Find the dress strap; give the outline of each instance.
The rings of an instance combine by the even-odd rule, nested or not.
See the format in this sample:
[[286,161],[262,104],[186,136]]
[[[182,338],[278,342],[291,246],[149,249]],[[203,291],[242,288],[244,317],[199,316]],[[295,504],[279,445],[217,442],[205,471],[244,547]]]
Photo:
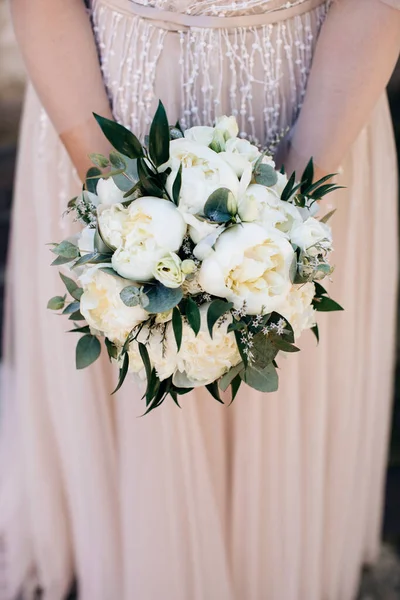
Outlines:
[[[227,17],[219,16],[197,15],[190,15],[183,13],[162,10],[135,2],[131,0],[105,0],[101,1],[108,6],[113,7],[120,12],[136,15],[146,20],[154,21],[160,28],[175,31],[184,31],[188,29],[227,29],[257,27],[261,27],[265,25],[278,23],[308,12],[327,2],[327,0],[306,0],[302,2],[294,4],[288,4],[264,13],[239,16],[231,16]],[[276,4],[276,2],[272,2],[272,5]]]

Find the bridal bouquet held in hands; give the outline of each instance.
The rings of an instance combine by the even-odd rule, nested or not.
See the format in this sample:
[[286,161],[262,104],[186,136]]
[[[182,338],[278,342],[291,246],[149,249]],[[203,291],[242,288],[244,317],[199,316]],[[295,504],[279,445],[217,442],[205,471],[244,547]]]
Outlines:
[[82,194],[69,202],[69,210],[82,225],[81,234],[51,246],[56,257],[52,265],[64,265],[74,274],[73,278],[60,273],[69,295],[57,296],[49,301],[48,308],[65,313],[74,324],[72,331],[82,334],[76,347],[76,365],[78,369],[90,366],[100,355],[102,337],[110,359],[119,365],[118,390],[129,372],[142,381],[147,412],[159,406],[169,395],[179,405],[179,396],[198,386],[205,386],[216,400],[221,401],[220,392],[230,387],[234,398],[242,382],[261,392],[272,392],[278,389],[277,361],[279,352],[298,352],[295,342],[304,330],[312,329],[318,338],[316,311],[342,310],[329,296],[319,281],[333,273],[328,257],[332,249],[332,234],[327,222],[330,215],[317,219],[318,200],[339,186],[327,182],[332,175],[314,182],[311,159],[300,180],[277,171],[271,157],[238,135],[238,127],[234,117],[222,117],[211,127],[193,127],[182,132],[178,125],[170,128],[164,108],[160,103],[143,145],[132,132],[117,123],[95,115],[104,134],[115,149],[108,157],[97,154],[90,155],[95,167],[89,169]]

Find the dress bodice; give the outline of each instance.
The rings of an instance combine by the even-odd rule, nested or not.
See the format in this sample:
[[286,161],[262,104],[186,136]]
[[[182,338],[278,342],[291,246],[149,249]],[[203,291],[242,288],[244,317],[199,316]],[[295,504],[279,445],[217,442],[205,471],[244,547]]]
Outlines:
[[134,0],[139,4],[179,13],[184,13],[192,15],[203,15],[227,17],[234,16],[241,16],[251,14],[259,14],[286,8],[302,4],[306,0],[230,0]]

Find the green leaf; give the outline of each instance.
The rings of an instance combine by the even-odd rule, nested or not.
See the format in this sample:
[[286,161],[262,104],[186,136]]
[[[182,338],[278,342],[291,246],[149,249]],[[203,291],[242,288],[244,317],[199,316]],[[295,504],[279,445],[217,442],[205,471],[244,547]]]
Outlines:
[[201,323],[201,317],[199,307],[193,299],[189,297],[186,302],[185,306],[186,314],[189,324],[194,332],[196,337],[200,329]]
[[230,404],[232,404],[237,394],[242,382],[242,379],[239,373],[233,380],[231,383],[231,400]]
[[98,179],[102,177],[102,171],[96,167],[92,167],[87,171],[86,176],[85,186],[87,191],[96,194],[97,190],[97,187]]
[[213,328],[218,319],[233,308],[233,303],[224,301],[224,300],[217,299],[212,301],[208,308],[207,315],[207,324],[210,336],[212,339],[212,334]]
[[315,296],[318,297],[325,295],[327,295],[327,291],[325,289],[320,283],[316,282],[314,282],[315,288]]
[[248,364],[248,357],[246,353],[245,352],[245,346],[241,339],[241,334],[240,332],[235,330],[234,332],[235,338],[240,355],[245,366],[246,368]]
[[72,314],[79,310],[80,308],[80,303],[78,302],[72,302],[65,307],[62,313],[63,314]]
[[319,329],[317,324],[311,328],[311,330],[314,334],[317,340],[317,342],[318,344],[320,339],[319,336]]
[[184,395],[194,390],[192,389],[194,388],[180,388],[176,386],[173,386],[174,392],[175,390],[178,395]]
[[144,293],[149,299],[149,303],[145,308],[146,311],[150,313],[161,313],[170,310],[179,304],[182,299],[183,295],[181,288],[168,288],[157,282],[154,284],[146,284],[143,289]]
[[278,176],[275,170],[271,165],[265,164],[260,164],[255,172],[255,179],[256,183],[264,186],[269,187],[274,186],[278,180]]
[[168,121],[164,106],[160,100],[159,104],[150,128],[149,141],[149,151],[151,159],[157,167],[165,163],[169,160],[170,152],[169,154],[170,134]]
[[182,408],[181,407],[178,400],[178,395],[176,391],[172,389],[171,389],[169,393],[173,400],[176,405],[180,408]]
[[97,360],[101,352],[101,346],[100,342],[97,337],[90,334],[87,334],[80,338],[77,345],[76,350],[76,368],[79,370],[85,368],[90,365]]
[[172,191],[173,200],[176,206],[179,206],[179,198],[181,189],[182,181],[182,165],[181,163],[173,184]]
[[171,140],[183,138],[184,136],[183,132],[181,130],[176,127],[170,127],[170,136]]
[[150,378],[148,378],[146,390],[145,394],[146,400],[146,406],[148,406],[156,396],[158,392],[161,383],[157,375],[156,368],[152,368],[150,375]]
[[83,293],[83,289],[77,285],[75,281],[60,272],[60,277],[62,280],[67,290],[71,296],[75,299],[79,301]]
[[117,172],[111,174],[113,180],[116,185],[121,191],[126,192],[131,192],[127,196],[132,195],[133,191],[139,180],[137,168],[137,159],[131,159],[125,156],[124,158],[126,165],[122,173]]
[[324,217],[323,216],[320,220],[320,222],[325,223],[327,223],[332,216],[333,216],[336,211],[336,209],[329,211]]
[[217,381],[212,383],[205,386],[206,388],[213,397],[216,400],[222,404],[224,404],[220,396],[220,394]]
[[116,360],[118,356],[118,349],[116,345],[106,337],[105,340],[105,344],[110,361],[112,360],[110,359],[114,359]]
[[93,113],[95,118],[102,130],[105,136],[115,149],[123,155],[133,159],[143,156],[143,149],[141,143],[133,133],[121,125],[113,121]]
[[248,385],[254,389],[259,390],[257,391],[268,393],[276,391],[278,388],[278,376],[275,368],[271,363],[263,369],[259,369],[250,363],[245,370],[240,375],[242,380]]
[[161,197],[163,196],[163,192],[162,187],[161,188],[159,182],[156,178],[154,173],[150,171],[145,162],[144,159],[139,159],[137,162],[139,180],[142,188],[144,192],[150,196]]
[[276,312],[272,312],[268,321],[268,324],[276,324],[282,319],[284,320],[286,324],[284,329],[285,329],[284,333],[280,336],[279,337],[284,340],[290,343],[294,343],[295,339],[294,338],[294,334],[293,329],[288,320],[283,317],[283,316]]
[[326,184],[316,189],[309,197],[315,200],[321,199],[324,196],[338,189],[342,189],[345,187],[343,186],[338,186],[334,184]]
[[172,316],[172,324],[178,352],[181,347],[183,327],[182,318],[179,308],[175,307],[174,306]]
[[93,153],[88,155],[93,164],[102,169],[106,168],[109,164],[109,161],[107,157],[102,154],[96,153]]
[[63,308],[65,304],[65,302],[66,296],[55,296],[48,301],[47,308],[51,310],[59,310]]
[[140,301],[140,288],[134,285],[130,285],[123,288],[120,293],[120,297],[122,301],[125,305],[129,307],[133,307],[139,305]]
[[113,167],[117,170],[125,170],[127,166],[125,159],[121,154],[115,151],[111,151],[109,155],[109,159],[112,166]]
[[76,258],[80,255],[78,247],[74,244],[68,241],[64,241],[52,248],[52,252],[60,257],[68,259],[67,262],[72,260]]
[[313,306],[316,311],[325,312],[340,311],[345,310],[336,302],[328,297],[323,296],[318,298],[314,298],[313,303],[312,301]]
[[149,382],[151,377],[152,372],[152,368],[148,351],[144,343],[139,342],[138,344],[140,356],[141,356],[145,369],[147,382]]
[[129,364],[129,356],[128,352],[125,352],[123,358],[122,366],[119,370],[119,377],[118,381],[117,386],[113,392],[112,391],[112,395],[113,395],[120,389],[123,384],[125,379],[128,372]]
[[253,340],[253,345],[251,349],[253,356],[253,360],[254,364],[258,367],[262,369],[264,368],[274,360],[278,352],[278,348],[274,342],[273,336],[269,335],[265,335],[261,331],[254,336]]
[[240,373],[245,367],[243,362],[240,362],[239,364],[233,367],[219,379],[219,386],[222,391],[226,391],[226,390],[232,382]]
[[80,321],[85,320],[85,317],[81,314],[80,310],[76,310],[78,311],[72,313],[69,318],[69,320],[74,321]]
[[246,329],[246,323],[245,323],[242,321],[234,321],[228,325],[227,332],[229,333],[233,331],[240,331]]
[[291,282],[293,283],[295,282],[298,266],[298,258],[296,253],[295,253],[290,267],[289,274]]
[[311,194],[317,189],[324,183],[332,178],[338,174],[336,173],[332,174],[329,174],[323,177],[314,183],[313,184],[313,185],[308,188],[307,193],[309,195]]
[[90,333],[90,327],[88,326],[84,326],[82,327],[77,327],[73,329],[68,331],[68,332],[85,333]]
[[119,276],[117,272],[111,267],[100,267],[99,270],[109,275],[114,276]]
[[281,351],[287,352],[290,353],[294,353],[300,351],[300,349],[294,345],[280,337],[280,336],[277,335],[272,337],[274,337],[274,345]]
[[295,184],[295,180],[296,174],[297,173],[293,172],[281,194],[281,200],[283,201],[287,201],[290,199]]
[[312,185],[314,176],[314,171],[313,158],[311,158],[306,167],[302,175],[301,180],[301,185],[300,190],[302,194],[305,194],[308,188]]
[[82,256],[74,263],[73,268],[86,264],[94,264],[107,263],[111,263],[111,254],[101,254],[97,252],[92,252],[94,253],[89,253]]
[[219,188],[210,195],[205,204],[204,209],[204,213],[208,220],[217,223],[224,223],[231,220],[236,211],[236,201],[232,192],[226,188]]

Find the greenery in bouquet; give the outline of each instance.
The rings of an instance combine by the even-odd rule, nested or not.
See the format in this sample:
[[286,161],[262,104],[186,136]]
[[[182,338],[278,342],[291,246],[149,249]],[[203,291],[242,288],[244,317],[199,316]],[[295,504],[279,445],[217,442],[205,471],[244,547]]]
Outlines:
[[144,143],[122,125],[95,115],[103,132],[114,148],[108,157],[97,154],[90,155],[94,165],[89,171],[81,195],[70,201],[68,209],[83,226],[81,234],[51,246],[56,257],[52,265],[62,265],[76,275],[60,274],[70,297],[58,295],[49,301],[48,307],[67,315],[74,324],[72,331],[82,334],[77,344],[76,363],[78,369],[90,366],[100,355],[102,337],[110,359],[119,365],[118,391],[129,372],[143,383],[146,412],[158,407],[169,395],[179,405],[179,396],[204,385],[215,399],[222,402],[220,392],[230,387],[233,401],[242,382],[262,392],[274,392],[278,387],[277,360],[279,352],[290,353],[299,351],[295,341],[305,329],[312,329],[317,337],[316,312],[342,310],[319,282],[333,272],[329,257],[332,247],[332,233],[327,221],[331,215],[318,219],[319,200],[339,187],[328,176],[314,182],[313,161],[309,163],[298,182],[294,173],[288,178],[284,171],[278,172],[271,157],[247,140],[238,137],[238,127],[234,117],[222,117],[211,127],[193,127],[183,132],[178,125],[170,127],[161,101]]

